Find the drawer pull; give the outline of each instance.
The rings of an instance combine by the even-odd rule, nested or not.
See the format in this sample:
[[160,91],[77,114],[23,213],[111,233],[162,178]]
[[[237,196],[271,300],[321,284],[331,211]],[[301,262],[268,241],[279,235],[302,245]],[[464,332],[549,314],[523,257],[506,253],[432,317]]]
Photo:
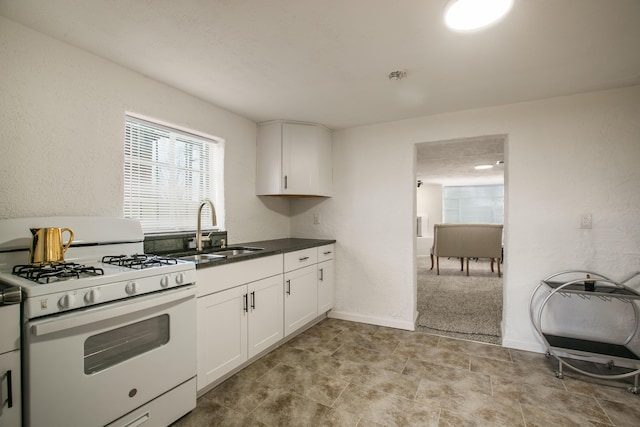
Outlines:
[[8,408],[12,408],[13,406],[13,397],[12,376],[12,372],[11,370],[7,370],[5,376],[6,374],[7,382],[7,390],[8,388],[7,398]]
[[309,258],[310,257],[307,256],[299,258],[299,261],[302,262],[308,260]]
[[326,251],[322,253],[325,255],[329,255],[333,252],[331,251]]

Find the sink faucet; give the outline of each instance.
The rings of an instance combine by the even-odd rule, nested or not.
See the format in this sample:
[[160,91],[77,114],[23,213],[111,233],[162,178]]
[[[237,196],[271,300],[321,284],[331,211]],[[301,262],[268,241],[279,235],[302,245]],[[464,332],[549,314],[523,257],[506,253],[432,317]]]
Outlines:
[[209,199],[205,199],[199,206],[198,210],[197,223],[196,245],[196,249],[199,253],[202,249],[202,241],[210,241],[210,234],[204,238],[202,235],[201,226],[202,208],[207,204],[210,206],[212,214],[212,225],[215,226],[217,225],[217,221],[215,208],[213,204]]

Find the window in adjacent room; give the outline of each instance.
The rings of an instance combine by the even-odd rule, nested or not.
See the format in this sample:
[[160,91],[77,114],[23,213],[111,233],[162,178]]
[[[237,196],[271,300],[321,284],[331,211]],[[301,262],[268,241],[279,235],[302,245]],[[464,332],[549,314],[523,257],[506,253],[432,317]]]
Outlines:
[[[198,206],[203,199],[210,199],[216,207],[218,229],[224,229],[223,167],[224,143],[217,140],[127,115],[125,129],[124,204],[124,217],[140,219],[144,233],[167,232],[189,230],[194,230],[196,226]],[[203,211],[203,224],[212,224],[210,210],[206,207]]]
[[473,186],[447,186],[443,187],[443,217],[444,223],[491,223],[502,224],[504,220],[504,185],[475,185]]

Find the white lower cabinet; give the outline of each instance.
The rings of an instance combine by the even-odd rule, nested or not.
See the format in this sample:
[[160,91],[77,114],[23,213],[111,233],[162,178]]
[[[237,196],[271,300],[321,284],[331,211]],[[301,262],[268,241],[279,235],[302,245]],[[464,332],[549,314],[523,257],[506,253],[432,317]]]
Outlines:
[[21,363],[20,340],[20,304],[12,304],[10,305],[0,305],[0,427],[18,427],[22,425],[22,418],[21,413],[22,409],[21,396]]
[[197,385],[198,391],[233,369],[239,366],[247,360],[247,327],[248,317],[244,311],[246,290],[246,285],[234,288],[197,299],[197,334],[198,338],[197,349]]
[[317,264],[313,265],[285,273],[284,277],[285,285],[284,311],[285,323],[284,328],[285,337],[317,317]]
[[283,320],[282,275],[275,276],[199,298],[197,307],[198,315],[198,391],[269,347],[283,338]]
[[326,313],[328,311],[333,308],[335,279],[334,266],[334,257],[335,245],[332,244],[317,247],[318,273],[318,314]]
[[21,390],[20,351],[12,351],[0,355],[0,369],[1,379],[0,384],[2,388],[0,392],[0,396],[2,400],[0,408],[0,426],[13,427],[17,427],[21,426]]
[[304,327],[332,308],[334,299],[334,245],[330,244],[272,256],[205,268],[197,269],[197,388],[199,393],[249,360],[278,343],[288,336]]
[[248,357],[251,358],[279,341],[283,338],[283,300],[282,296],[283,282],[282,274],[274,277],[258,281],[248,285],[249,314],[248,331]]
[[318,290],[317,288],[318,295],[317,300],[318,310],[318,314],[326,313],[328,311],[333,308],[334,294],[334,259],[329,260],[318,263]]
[[197,271],[198,291],[197,310],[197,390],[203,389],[283,338],[283,292],[282,255],[269,257],[201,269]]

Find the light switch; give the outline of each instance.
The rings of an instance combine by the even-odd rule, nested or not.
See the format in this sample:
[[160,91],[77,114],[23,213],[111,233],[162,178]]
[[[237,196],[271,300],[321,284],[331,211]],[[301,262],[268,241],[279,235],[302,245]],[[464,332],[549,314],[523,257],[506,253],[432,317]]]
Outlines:
[[580,219],[580,228],[583,229],[591,229],[592,227],[592,215],[590,214],[581,214]]

